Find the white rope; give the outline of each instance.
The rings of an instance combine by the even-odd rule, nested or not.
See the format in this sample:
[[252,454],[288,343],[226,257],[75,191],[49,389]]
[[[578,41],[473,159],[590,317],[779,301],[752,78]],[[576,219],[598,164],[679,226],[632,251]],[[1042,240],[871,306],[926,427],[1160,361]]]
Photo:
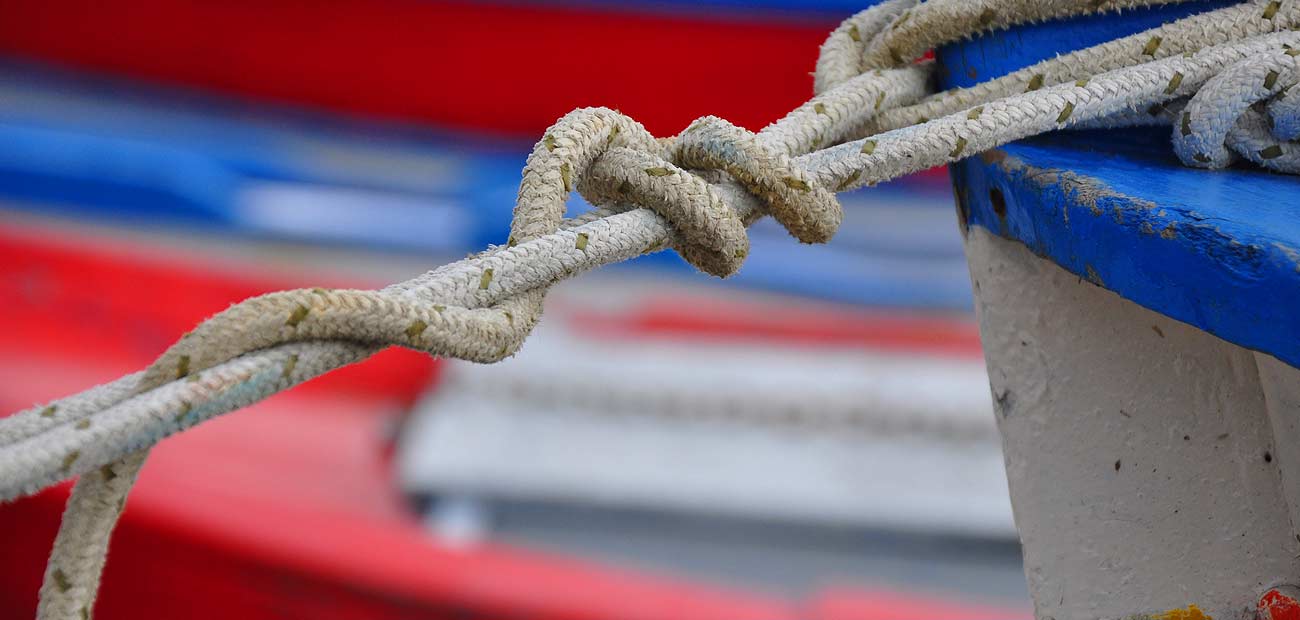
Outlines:
[[1272,121],[1271,132],[1277,139],[1290,142],[1300,138],[1300,93],[1293,93],[1289,85],[1276,94],[1268,105],[1267,115]]
[[[1299,46],[1300,19],[1298,0],[1254,0],[1049,60],[970,88],[927,94],[933,64],[908,62],[930,47],[978,32],[1033,20],[1164,2],[1157,0],[991,2],[892,0],[849,19],[829,36],[818,62],[817,96],[757,135],[708,116],[671,140],[656,139],[635,121],[608,109],[581,109],[562,118],[535,147],[524,171],[509,243],[379,291],[304,289],[255,297],[216,315],[182,338],[142,373],[0,420],[0,501],[27,494],[79,474],[46,572],[40,618],[89,618],[112,526],[149,447],[169,435],[395,345],[487,363],[514,354],[540,317],[543,293],[552,283],[602,265],[672,246],[700,270],[723,277],[737,270],[749,251],[744,227],[770,214],[802,242],[824,242],[833,235],[842,214],[832,193],[879,182],[956,160],[1027,136],[1078,125],[1173,122],[1175,150],[1197,165],[1223,165],[1227,149],[1279,171],[1300,172],[1292,139],[1298,134],[1296,104],[1283,94],[1297,81],[1296,58],[1288,46]],[[565,198],[575,189],[603,209],[574,220],[562,221]],[[1266,113],[1250,107],[1268,101]]]
[[1229,165],[1233,159],[1228,147],[1228,135],[1234,133],[1232,149],[1260,165],[1286,170],[1296,155],[1292,146],[1272,136],[1261,112],[1252,111],[1248,118],[1243,118],[1253,104],[1267,100],[1297,81],[1297,59],[1300,49],[1278,49],[1260,52],[1232,65],[1207,82],[1190,100],[1180,116],[1173,140],[1175,151],[1184,163],[1191,166],[1218,168]]
[[893,129],[956,113],[983,103],[1051,85],[1079,80],[1117,69],[1159,59],[1176,56],[1273,32],[1300,27],[1300,6],[1292,1],[1257,0],[1191,16],[1160,27],[1040,62],[995,79],[984,81],[968,88],[954,89],[932,95],[917,105],[883,110],[872,123],[864,127],[862,135]]

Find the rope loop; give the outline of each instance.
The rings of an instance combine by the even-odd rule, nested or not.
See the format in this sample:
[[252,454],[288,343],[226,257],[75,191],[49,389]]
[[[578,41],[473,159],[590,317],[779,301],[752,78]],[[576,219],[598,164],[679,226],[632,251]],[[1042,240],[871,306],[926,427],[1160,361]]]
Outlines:
[[578,178],[585,174],[595,160],[609,149],[617,147],[628,148],[663,157],[665,152],[659,142],[639,123],[618,111],[605,108],[581,108],[566,114],[547,130],[530,155],[522,174],[508,245],[512,246],[556,231],[563,220],[566,202]]
[[[1185,165],[1206,168],[1221,168],[1230,165],[1238,155],[1263,166],[1278,169],[1293,169],[1300,152],[1290,140],[1296,130],[1295,103],[1277,98],[1300,80],[1300,50],[1279,46],[1272,51],[1252,56],[1229,66],[1209,80],[1190,98],[1174,125],[1173,142],[1175,152]],[[1267,115],[1274,115],[1271,123]]]
[[722,278],[736,272],[750,252],[745,220],[714,188],[716,181],[701,174],[710,171],[726,173],[761,202],[765,209],[797,239],[806,243],[824,243],[833,236],[843,218],[837,198],[782,151],[768,145],[757,135],[717,117],[702,117],[673,139],[657,139],[632,119],[616,111],[603,108],[587,108],[570,113],[553,125],[534,149],[523,175],[511,244],[552,232],[560,225],[568,195],[575,190],[593,204],[621,212],[636,208],[648,208],[665,219],[675,232],[671,244],[693,267]]
[[[843,212],[834,194],[967,157],[1030,135],[1074,127],[1173,126],[1175,150],[1189,166],[1224,167],[1237,155],[1277,171],[1300,173],[1300,62],[1300,0],[1246,0],[1056,57],[965,88],[935,92],[931,78],[943,69],[920,59],[929,49],[987,31],[1039,20],[1189,0],[886,0],[846,20],[824,43],[815,70],[815,97],[756,134],[716,117],[702,117],[675,138],[657,138],[629,116],[607,108],[577,109],[558,120],[535,145],[524,169],[507,243],[378,291],[306,289],[273,293],[241,302],[201,324],[140,373],[0,420],[0,502],[79,474],[48,564],[38,615],[43,620],[69,620],[90,617],[113,524],[150,447],[164,437],[395,345],[477,362],[492,362],[515,354],[540,317],[545,293],[553,283],[588,270],[670,246],[700,270],[723,278],[737,271],[751,250],[745,227],[769,213],[799,241],[818,244],[833,237]],[[567,202],[575,190],[600,209],[564,220]]]
[[734,209],[729,207],[705,179],[651,153],[622,147],[611,149],[602,156],[600,163],[587,172],[579,182],[579,191],[590,202],[621,212],[640,207],[649,209],[664,218],[673,229],[672,245],[687,262],[706,273],[724,278],[737,271],[749,252],[746,224]]
[[725,171],[766,205],[770,214],[798,240],[805,243],[826,243],[834,235],[843,219],[842,209],[834,194],[821,186],[818,181],[801,168],[794,165],[790,157],[765,145],[752,133],[713,115],[699,118],[673,142],[672,160],[686,168]]

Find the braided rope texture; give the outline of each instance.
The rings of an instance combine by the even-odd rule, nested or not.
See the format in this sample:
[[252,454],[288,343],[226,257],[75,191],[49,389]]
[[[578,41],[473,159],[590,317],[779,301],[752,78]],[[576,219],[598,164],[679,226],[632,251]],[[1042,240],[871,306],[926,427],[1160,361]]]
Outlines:
[[[701,271],[724,278],[739,269],[750,250],[745,227],[769,214],[802,243],[830,241],[843,217],[834,193],[877,183],[966,157],[1027,136],[1065,128],[1170,125],[1174,150],[1188,166],[1223,167],[1239,157],[1280,172],[1300,173],[1300,97],[1290,92],[1300,77],[1300,0],[1249,0],[1048,60],[968,88],[932,93],[933,62],[918,60],[928,49],[983,32],[1039,20],[1190,0],[889,0],[849,18],[828,36],[817,61],[814,98],[756,134],[715,117],[702,117],[676,137],[657,139],[631,118],[609,109],[577,109],[549,128],[527,159],[508,243],[381,290],[304,289],[272,293],[241,302],[198,325],[140,373],[0,420],[0,501],[28,494],[78,475],[47,568],[37,617],[53,620],[90,618],[113,526],[149,448],[163,438],[395,345],[477,362],[494,362],[516,353],[541,316],[544,293],[551,284],[595,267],[672,247]],[[565,200],[575,190],[600,208],[579,218],[564,220]]]

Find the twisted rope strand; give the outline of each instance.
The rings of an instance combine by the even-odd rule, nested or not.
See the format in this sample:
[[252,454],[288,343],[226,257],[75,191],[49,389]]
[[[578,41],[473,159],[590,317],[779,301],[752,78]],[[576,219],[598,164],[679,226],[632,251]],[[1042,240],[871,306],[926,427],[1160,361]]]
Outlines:
[[1129,8],[1175,4],[1195,0],[1098,0],[1091,2],[1076,2],[1072,0],[930,0],[915,7],[900,12],[863,51],[859,67],[864,70],[896,66],[919,58],[929,50],[992,30],[1038,21],[1123,10]]
[[[167,350],[145,371],[0,421],[0,500],[26,494],[78,474],[42,586],[39,618],[89,618],[113,525],[149,447],[171,434],[397,344],[470,361],[491,362],[515,353],[541,316],[544,292],[551,284],[589,269],[671,246],[704,272],[724,277],[739,268],[749,250],[744,227],[770,213],[801,242],[826,242],[839,226],[842,211],[832,192],[873,184],[964,157],[1027,136],[1066,127],[1134,123],[1174,124],[1175,149],[1199,165],[1224,165],[1228,149],[1277,170],[1300,172],[1294,145],[1298,116],[1286,90],[1296,82],[1295,32],[1268,34],[1300,25],[1296,1],[1258,0],[1196,16],[1050,60],[975,87],[926,96],[934,64],[909,62],[934,44],[1025,21],[1181,0],[1116,0],[1101,3],[1058,0],[1017,0],[1011,5],[978,2],[891,0],[850,18],[828,37],[818,61],[815,97],[757,135],[714,117],[701,118],[674,139],[656,139],[634,120],[608,109],[580,109],[559,120],[535,146],[524,171],[508,243],[378,291],[307,289],[274,293],[247,300],[207,320]],[[564,221],[564,200],[575,189],[602,210]]]
[[924,122],[928,119],[949,115],[991,101],[1057,84],[1076,81],[1117,69],[1163,58],[1180,55],[1269,33],[1300,28],[1300,4],[1294,0],[1252,0],[1240,4],[1187,17],[1156,28],[1039,62],[1001,77],[981,82],[968,88],[954,89],[932,95],[916,105],[888,109],[877,115],[874,122],[866,124],[854,137],[860,137]]
[[[1210,168],[1229,166],[1233,159],[1228,147],[1228,134],[1236,128],[1241,128],[1234,149],[1259,164],[1268,165],[1284,154],[1289,145],[1285,145],[1270,134],[1268,124],[1262,122],[1263,113],[1251,110],[1251,106],[1269,99],[1297,81],[1297,59],[1300,49],[1277,49],[1257,53],[1232,65],[1212,78],[1192,97],[1183,111],[1173,138],[1174,150],[1185,165]],[[1269,156],[1261,155],[1269,149],[1277,149]],[[1242,118],[1249,110],[1251,119]]]
[[819,50],[814,77],[814,94],[821,94],[863,73],[863,57],[868,44],[879,36],[882,30],[891,23],[902,13],[917,5],[920,0],[887,0],[847,18],[830,34]]
[[1293,64],[1297,61],[1284,46],[1300,46],[1300,33],[1282,32],[1209,48],[1193,55],[1168,58],[1098,75],[1088,79],[1012,96],[919,125],[902,128],[809,154],[804,164],[816,171],[818,181],[853,188],[897,178],[899,170],[916,171],[947,163],[1023,138],[1072,126],[1076,124],[1158,104],[1191,94],[1214,75],[1243,60],[1276,52]]

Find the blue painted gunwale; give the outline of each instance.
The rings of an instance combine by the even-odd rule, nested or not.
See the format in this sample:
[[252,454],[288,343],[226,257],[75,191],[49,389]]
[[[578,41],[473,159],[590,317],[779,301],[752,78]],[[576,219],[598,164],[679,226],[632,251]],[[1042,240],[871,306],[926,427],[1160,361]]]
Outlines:
[[[962,226],[978,226],[1022,244],[1073,273],[1148,308],[1197,327],[1247,348],[1267,353],[1300,367],[1300,177],[1275,174],[1243,166],[1215,172],[1183,167],[1172,153],[1169,129],[1100,132],[1063,131],[1030,139],[956,163],[951,170]],[[1168,18],[1224,4],[1213,2],[1167,7],[1172,10],[1138,12],[1038,25],[992,34],[942,50],[939,55],[954,86],[971,75],[994,77],[1069,49],[1061,43],[1079,46],[1146,29]]]

